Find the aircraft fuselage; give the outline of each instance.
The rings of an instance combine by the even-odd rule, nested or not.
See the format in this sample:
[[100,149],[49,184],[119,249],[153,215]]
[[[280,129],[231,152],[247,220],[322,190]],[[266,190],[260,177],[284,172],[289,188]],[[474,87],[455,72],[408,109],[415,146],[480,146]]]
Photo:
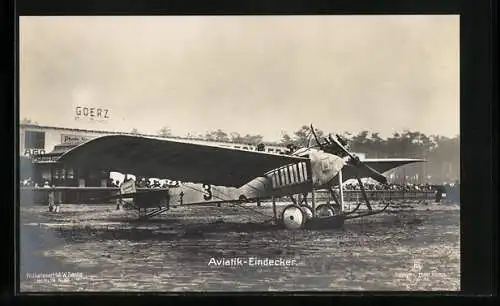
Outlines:
[[272,170],[252,180],[239,188],[228,187],[203,184],[183,183],[179,188],[171,189],[173,197],[180,201],[180,196],[182,191],[183,203],[191,203],[246,199],[251,200],[262,199],[274,197],[278,197],[309,192],[313,189],[318,189],[333,185],[332,181],[345,164],[345,160],[341,157],[312,148],[305,148],[297,150],[293,155],[309,158],[309,162],[303,162],[291,164]]

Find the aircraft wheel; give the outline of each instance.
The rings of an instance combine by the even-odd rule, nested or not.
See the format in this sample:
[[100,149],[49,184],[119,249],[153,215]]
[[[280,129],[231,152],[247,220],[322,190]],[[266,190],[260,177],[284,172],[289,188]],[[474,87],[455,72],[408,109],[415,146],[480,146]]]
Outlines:
[[316,215],[320,218],[331,217],[335,215],[335,211],[332,205],[328,204],[320,204],[316,209]]
[[298,229],[302,227],[306,220],[306,214],[305,214],[300,206],[293,204],[291,204],[283,209],[281,217],[281,219],[285,228],[290,229]]
[[303,212],[306,217],[306,221],[312,219],[313,217],[313,212],[311,207],[307,205],[303,204],[305,205],[300,205],[300,209],[301,208]]

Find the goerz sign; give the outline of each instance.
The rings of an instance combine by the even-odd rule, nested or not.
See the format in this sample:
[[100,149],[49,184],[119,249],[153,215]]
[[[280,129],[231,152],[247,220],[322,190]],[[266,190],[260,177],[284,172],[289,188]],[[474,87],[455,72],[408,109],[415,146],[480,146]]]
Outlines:
[[88,119],[86,120],[97,121],[105,121],[109,119],[110,113],[109,109],[103,108],[90,107],[82,106],[76,106],[75,109],[75,120]]

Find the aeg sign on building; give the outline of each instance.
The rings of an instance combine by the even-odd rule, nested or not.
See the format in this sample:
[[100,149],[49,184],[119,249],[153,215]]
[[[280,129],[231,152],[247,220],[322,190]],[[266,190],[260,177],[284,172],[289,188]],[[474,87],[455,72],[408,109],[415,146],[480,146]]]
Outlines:
[[[28,124],[20,124],[19,147],[21,158],[21,169],[20,178],[23,179],[29,177],[40,186],[46,183],[57,186],[105,187],[106,183],[109,178],[109,172],[101,171],[94,173],[91,171],[72,169],[66,169],[56,162],[57,158],[66,151],[75,146],[96,137],[105,135],[116,134],[116,132],[108,132],[57,127]],[[33,164],[33,169],[27,173],[23,173],[23,164],[27,164],[29,159]]]

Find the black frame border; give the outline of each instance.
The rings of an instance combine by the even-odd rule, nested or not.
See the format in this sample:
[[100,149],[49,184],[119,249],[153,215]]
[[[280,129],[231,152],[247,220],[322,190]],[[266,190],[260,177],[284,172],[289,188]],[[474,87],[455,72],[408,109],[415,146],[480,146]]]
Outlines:
[[[498,232],[497,217],[497,140],[498,134],[496,129],[498,92],[494,82],[498,80],[497,2],[484,0],[466,1],[397,1],[325,1],[289,1],[280,3],[262,0],[242,2],[226,1],[215,1],[208,3],[201,1],[165,1],[159,0],[137,1],[84,1],[80,2],[59,0],[18,0],[5,2],[7,27],[2,27],[10,38],[4,46],[14,46],[12,61],[8,60],[6,70],[12,72],[13,79],[7,79],[5,92],[11,93],[13,97],[8,96],[4,103],[8,135],[13,137],[13,163],[4,159],[13,176],[13,205],[6,201],[7,210],[2,215],[9,226],[8,231],[3,231],[14,247],[9,260],[2,262],[9,265],[9,273],[3,273],[8,284],[2,292],[2,300],[9,302],[13,294],[19,294],[17,275],[18,255],[17,244],[18,236],[15,227],[18,223],[18,147],[19,99],[18,74],[18,16],[52,15],[268,15],[351,14],[460,14],[460,62],[461,178],[461,261],[461,282],[462,294],[488,296],[497,293],[496,277],[498,273],[497,259],[498,245],[495,239]],[[318,294],[310,292],[298,294],[331,295],[400,295],[421,296],[423,293],[393,292],[363,292]]]

